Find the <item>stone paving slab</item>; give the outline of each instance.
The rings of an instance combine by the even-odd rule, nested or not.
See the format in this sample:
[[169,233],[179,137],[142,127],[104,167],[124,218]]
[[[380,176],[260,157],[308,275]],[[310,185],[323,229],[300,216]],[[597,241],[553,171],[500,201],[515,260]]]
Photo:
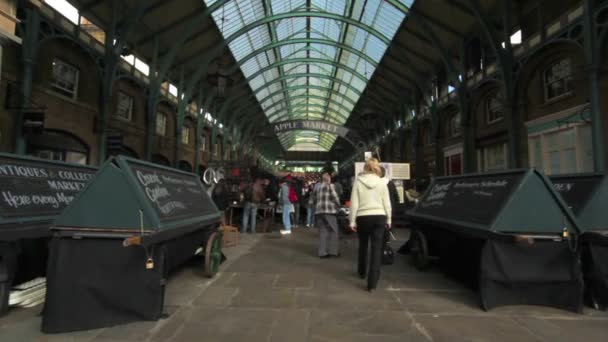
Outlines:
[[[110,328],[66,334],[46,335],[40,332],[40,308],[12,310],[9,315],[0,319],[0,342],[61,341],[75,342],[144,341],[162,342],[211,341],[289,341],[357,341],[432,341],[499,341],[608,341],[608,313],[586,308],[583,315],[552,308],[529,306],[507,306],[484,312],[479,305],[478,295],[463,285],[445,276],[434,268],[422,273],[413,268],[406,256],[397,255],[393,265],[383,267],[378,289],[371,294],[365,291],[366,282],[356,276],[357,239],[352,235],[343,237],[340,259],[319,259],[316,254],[317,232],[313,229],[297,229],[292,236],[282,237],[276,233],[243,235],[239,246],[225,249],[228,260],[214,279],[203,277],[199,259],[194,259],[171,276],[167,290],[165,311],[169,316],[156,322],[138,322]],[[402,242],[391,242],[396,251]],[[407,236],[407,232],[397,231],[398,236]]]

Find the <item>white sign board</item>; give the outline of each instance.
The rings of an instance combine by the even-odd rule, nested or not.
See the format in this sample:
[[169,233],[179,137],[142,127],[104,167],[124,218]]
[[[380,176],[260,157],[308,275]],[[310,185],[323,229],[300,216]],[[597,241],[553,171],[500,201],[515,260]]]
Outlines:
[[[381,166],[385,168],[386,172],[386,177],[393,180],[410,180],[410,165],[406,163],[380,163]],[[355,175],[357,175],[363,171],[365,163],[361,162],[357,162],[355,165]]]

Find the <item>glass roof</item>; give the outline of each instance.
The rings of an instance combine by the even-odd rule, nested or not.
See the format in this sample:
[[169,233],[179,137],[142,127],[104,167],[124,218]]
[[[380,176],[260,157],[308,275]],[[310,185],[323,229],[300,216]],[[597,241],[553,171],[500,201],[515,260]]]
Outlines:
[[[414,0],[235,0],[227,2],[213,12],[212,16],[255,95],[270,122],[298,119],[326,120],[341,125],[348,119]],[[295,131],[279,134],[279,139],[285,150],[310,150],[313,144],[318,150],[329,151],[337,138],[329,133],[306,131]],[[220,0],[204,0],[208,7]]]

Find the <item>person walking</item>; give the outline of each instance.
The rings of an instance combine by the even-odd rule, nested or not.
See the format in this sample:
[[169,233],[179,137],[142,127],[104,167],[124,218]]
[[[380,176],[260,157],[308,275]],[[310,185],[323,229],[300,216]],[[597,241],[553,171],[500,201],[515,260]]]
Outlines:
[[293,223],[295,228],[298,228],[300,223],[300,216],[302,207],[302,204],[305,204],[304,199],[303,187],[302,180],[298,178],[294,178],[292,185],[293,189],[298,197],[297,201],[292,203],[294,207],[294,219]]
[[265,199],[265,194],[261,179],[257,178],[254,182],[245,188],[244,193],[244,207],[242,221],[242,226],[241,233],[244,233],[248,231],[248,225],[251,224],[251,228],[250,233],[256,233],[256,229],[257,213],[258,205]]
[[314,192],[313,185],[309,183],[306,193],[305,203],[307,211],[306,223],[306,227],[309,228],[313,227],[314,213],[314,205],[311,201],[313,192]]
[[331,177],[328,173],[324,173],[322,177],[323,182],[319,189],[312,194],[312,199],[315,210],[315,219],[316,225],[319,229],[319,258],[339,257],[339,229],[337,219],[337,215],[340,204],[339,197],[334,186],[331,182]]
[[222,178],[214,188],[212,192],[212,199],[221,214],[221,221],[222,225],[226,225],[226,211],[229,206],[230,202],[229,193],[225,184],[225,179]]
[[[358,265],[358,274],[363,280],[367,272],[367,288],[370,292],[376,288],[380,273],[382,247],[385,230],[390,229],[391,225],[391,205],[387,183],[380,178],[381,172],[379,161],[371,157],[366,163],[363,172],[358,175],[354,183],[351,195],[350,219],[350,229],[358,233],[359,242]],[[368,266],[368,251],[371,243],[371,251],[370,262]]]
[[291,234],[291,222],[290,215],[292,204],[289,197],[291,176],[287,176],[282,182],[279,193],[279,201],[282,206],[282,219],[284,228],[279,232],[283,235],[287,235]]

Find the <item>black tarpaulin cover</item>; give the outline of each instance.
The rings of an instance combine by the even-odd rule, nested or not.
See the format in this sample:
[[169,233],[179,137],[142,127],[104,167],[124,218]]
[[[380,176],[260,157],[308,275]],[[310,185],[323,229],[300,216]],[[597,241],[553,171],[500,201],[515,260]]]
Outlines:
[[57,333],[106,327],[135,321],[159,319],[162,313],[165,281],[164,248],[156,246],[152,247],[149,254],[154,260],[154,269],[148,270],[145,266],[149,255],[143,247],[122,247],[122,240],[114,239],[86,239],[54,238],[52,242],[47,275],[47,293],[42,324],[42,331],[48,333]]
[[587,290],[587,295],[593,297],[593,301],[605,310],[608,306],[608,245],[604,244],[600,244],[588,243],[586,246],[586,262],[584,263],[585,271],[585,279]]
[[482,304],[486,310],[503,305],[540,305],[551,306],[582,313],[583,301],[583,280],[578,253],[571,249],[568,242],[536,242],[532,245],[511,243],[488,240],[482,250],[481,260],[480,287]]

